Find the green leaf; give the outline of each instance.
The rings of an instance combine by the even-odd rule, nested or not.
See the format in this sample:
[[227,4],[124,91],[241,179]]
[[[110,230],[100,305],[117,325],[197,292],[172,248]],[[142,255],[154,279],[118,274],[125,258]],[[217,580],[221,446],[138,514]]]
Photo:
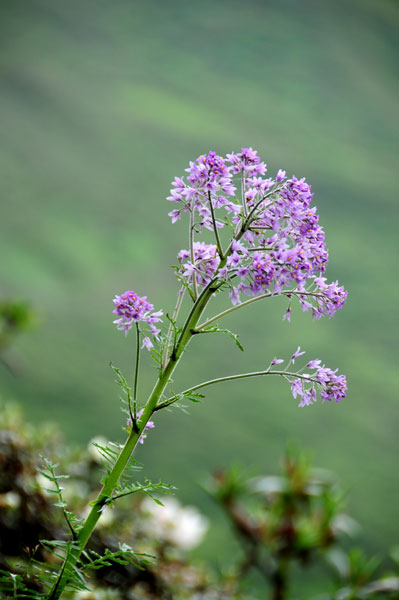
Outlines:
[[120,397],[122,411],[130,416],[129,406],[131,406],[132,400],[132,390],[128,384],[126,379],[120,369],[115,366],[110,361],[109,365],[114,372],[118,378],[114,381],[123,391],[124,396]]
[[59,484],[59,479],[68,479],[69,475],[57,475],[55,472],[55,468],[59,465],[51,462],[46,457],[42,456],[42,459],[46,467],[46,471],[36,467],[38,472],[47,479],[53,483],[55,489],[43,488],[47,493],[56,495],[58,497],[58,501],[54,503],[54,506],[58,508],[62,508],[65,520],[67,524],[69,531],[73,538],[75,538],[77,534],[74,526],[80,526],[80,522],[74,514],[66,510],[67,504],[64,500],[62,494],[63,489]]
[[181,394],[180,395],[181,397],[190,401],[194,403],[197,403],[201,401],[201,399],[205,398],[204,394],[197,392],[189,391]]
[[243,352],[244,348],[239,340],[239,338],[238,334],[236,334],[227,329],[221,329],[216,326],[210,326],[202,330],[196,331],[194,332],[197,333],[223,333],[227,335],[232,338],[239,349]]
[[162,505],[161,501],[152,496],[152,493],[159,493],[168,494],[172,493],[175,488],[172,486],[161,481],[154,483],[147,478],[144,483],[137,482],[130,484],[128,483],[118,487],[117,492],[106,501],[106,504],[110,504],[117,499],[136,493],[141,492],[152,498],[157,503]]
[[130,564],[134,564],[137,569],[144,570],[144,565],[149,564],[150,560],[155,558],[154,556],[144,553],[135,553],[130,546],[124,544],[119,546],[119,550],[113,552],[106,548],[104,555],[100,556],[97,552],[90,550],[86,551],[82,554],[88,562],[82,566],[82,571],[99,569],[105,566],[110,566],[114,563],[125,565]]

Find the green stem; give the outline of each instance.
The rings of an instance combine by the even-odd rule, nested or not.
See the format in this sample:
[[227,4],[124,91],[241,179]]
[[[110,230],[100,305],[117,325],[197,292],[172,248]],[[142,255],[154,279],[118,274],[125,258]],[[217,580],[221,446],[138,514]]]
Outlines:
[[244,211],[244,215],[247,219],[248,213],[248,212],[245,194],[245,181],[244,172],[242,169],[241,176],[241,189],[242,203]]
[[210,207],[211,214],[214,231],[216,240],[216,242],[218,253],[221,259],[223,259],[223,252],[219,236],[217,229],[216,222],[213,205],[212,202],[211,198],[211,194],[212,193],[208,192],[208,199]]
[[218,314],[199,325],[198,324],[197,331],[198,331],[206,327],[212,323],[236,310],[249,305],[259,300],[266,298],[278,296],[305,296],[320,297],[324,297],[324,293],[310,292],[300,292],[296,290],[288,290],[286,291],[265,293],[233,306]]
[[136,349],[135,372],[134,376],[133,399],[133,414],[132,416],[130,404],[129,405],[130,416],[131,416],[133,426],[136,427],[137,425],[137,391],[138,379],[139,367],[140,345],[140,333],[138,323],[136,323]]
[[278,556],[278,560],[277,565],[271,577],[272,593],[271,600],[283,600],[286,598],[286,594],[288,590],[288,571],[289,563],[287,559],[282,557],[283,556]]
[[211,318],[199,325],[198,324],[197,330],[200,330],[206,327],[212,323],[225,316],[238,309],[248,305],[258,300],[273,296],[273,293],[266,293],[248,300],[239,304],[237,304],[225,310]]
[[194,241],[194,198],[191,205],[190,218],[190,234],[189,238],[190,248],[190,254],[191,262],[193,266],[194,270],[192,277],[193,289],[194,301],[196,301],[198,295],[196,278],[195,265]]
[[311,377],[310,377],[296,373],[284,371],[272,371],[268,370],[232,375],[214,379],[203,382],[185,390],[177,396],[173,396],[164,402],[156,406],[155,410],[159,410],[168,406],[177,401],[180,397],[207,386],[223,382],[247,378],[270,375],[277,375],[285,377],[293,377],[321,385],[319,381]]
[[[172,322],[171,324],[170,322],[169,326],[166,339],[164,351],[162,361],[162,369],[164,370],[166,366],[168,357],[169,346],[172,334],[173,328]],[[177,302],[172,316],[172,321],[176,322],[181,306],[186,288],[183,285],[178,292]]]
[[[251,224],[255,218],[255,214],[257,210],[262,203],[266,198],[271,196],[277,192],[281,189],[282,185],[280,185],[271,190],[262,196],[262,197],[253,207],[248,215],[248,217],[246,221],[246,227],[248,228]],[[271,202],[262,208],[265,209],[273,203]]]

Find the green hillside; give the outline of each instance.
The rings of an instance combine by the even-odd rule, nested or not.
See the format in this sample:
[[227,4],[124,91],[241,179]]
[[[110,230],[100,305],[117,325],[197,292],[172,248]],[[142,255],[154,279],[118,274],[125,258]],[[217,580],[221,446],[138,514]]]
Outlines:
[[[363,539],[369,550],[384,555],[397,538],[397,373],[394,362],[397,345],[394,333],[398,294],[395,272],[396,195],[395,164],[397,115],[395,95],[397,9],[392,1],[237,0],[194,3],[179,1],[19,1],[4,0],[0,5],[1,49],[0,57],[1,147],[0,290],[2,297],[29,299],[41,324],[8,353],[18,377],[0,370],[2,395],[22,402],[30,421],[57,420],[68,439],[85,442],[98,432],[113,438],[121,436],[118,395],[108,361],[131,373],[135,341],[116,331],[112,321],[112,296],[135,288],[164,312],[173,310],[176,286],[170,266],[188,242],[184,224],[169,225],[167,195],[174,175],[182,175],[188,161],[211,149],[223,154],[247,145],[257,149],[273,174],[281,167],[311,182],[330,251],[329,280],[338,279],[350,291],[347,306],[331,320],[315,322],[297,308],[290,324],[281,320],[286,307],[283,298],[257,304],[226,319],[226,325],[238,332],[247,351],[242,355],[228,339],[195,340],[175,381],[176,387],[227,373],[260,368],[274,356],[289,356],[298,345],[348,376],[349,395],[342,403],[299,410],[283,380],[253,380],[210,389],[206,400],[186,414],[176,411],[160,415],[140,455],[149,473],[178,485],[182,501],[197,503],[217,518],[218,514],[197,485],[211,470],[237,460],[255,472],[278,472],[277,462],[289,440],[296,440],[314,455],[314,464],[335,470],[350,493],[350,510],[364,526]],[[220,526],[202,551],[228,556]],[[156,373],[150,361],[144,367],[141,392],[151,389]]]

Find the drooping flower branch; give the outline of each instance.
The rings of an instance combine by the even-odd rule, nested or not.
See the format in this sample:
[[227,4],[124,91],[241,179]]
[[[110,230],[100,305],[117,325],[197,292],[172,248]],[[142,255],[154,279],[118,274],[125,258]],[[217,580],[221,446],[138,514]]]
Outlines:
[[346,396],[347,386],[345,375],[337,375],[337,369],[333,371],[323,365],[321,367],[321,361],[317,359],[310,361],[306,364],[306,368],[314,372],[311,374],[302,372],[302,370],[294,372],[288,370],[289,366],[293,363],[298,356],[305,354],[305,352],[299,352],[299,348],[293,355],[285,371],[270,368],[274,365],[284,363],[283,359],[274,358],[271,362],[268,368],[262,371],[243,373],[217,378],[200,383],[185,390],[179,394],[171,397],[167,400],[157,406],[155,410],[159,410],[171,405],[198,390],[219,383],[241,379],[272,375],[280,376],[287,380],[291,385],[292,394],[294,398],[300,397],[299,407],[308,406],[316,402],[317,396],[316,390],[318,386],[320,390],[320,395],[323,401],[329,401],[334,400],[338,402]]

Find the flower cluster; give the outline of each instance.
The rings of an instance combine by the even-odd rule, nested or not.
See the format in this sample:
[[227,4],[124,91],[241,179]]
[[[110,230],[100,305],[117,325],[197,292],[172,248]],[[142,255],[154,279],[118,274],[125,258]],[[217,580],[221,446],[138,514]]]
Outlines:
[[346,397],[347,387],[346,377],[343,375],[337,375],[337,368],[333,371],[323,365],[317,369],[316,376],[317,381],[322,385],[321,398],[322,396],[323,401],[329,400],[328,401],[334,400],[338,403],[342,398]]
[[[162,311],[152,312],[154,306],[148,302],[146,296],[140,297],[133,291],[126,291],[123,295],[116,295],[113,301],[115,306],[113,313],[121,318],[114,320],[118,329],[124,331],[126,335],[134,323],[141,323],[147,325],[151,331],[153,335],[157,338],[160,331],[154,324],[161,321]],[[152,347],[152,342],[147,336],[143,340],[143,346],[149,349]]]
[[260,157],[257,156],[257,151],[255,151],[251,148],[242,148],[240,153],[236,153],[227,154],[226,157],[227,161],[232,165],[231,172],[234,174],[244,173],[252,177],[259,175],[263,176],[267,172],[267,167],[265,163],[261,161]]
[[343,286],[339,286],[337,281],[330,284],[325,284],[326,278],[320,277],[314,279],[320,294],[316,299],[317,305],[312,307],[312,313],[315,319],[319,319],[324,314],[328,314],[331,318],[334,314],[336,310],[342,308],[345,304],[347,296],[347,292]]
[[[209,152],[208,155],[202,155],[195,162],[190,161],[189,166],[186,170],[188,174],[186,184],[182,178],[176,177],[172,184],[173,188],[167,200],[179,203],[182,208],[172,210],[169,214],[173,223],[181,218],[181,212],[190,212],[197,220],[195,224],[199,230],[204,227],[209,230],[213,230],[210,201],[213,209],[225,208],[226,213],[239,214],[241,207],[227,198],[234,195],[236,190],[232,182],[232,176],[229,168],[225,165],[225,160],[214,152]],[[225,223],[216,220],[216,226],[221,229]]]
[[179,272],[189,282],[195,274],[196,281],[198,285],[205,286],[211,281],[218,267],[220,260],[217,251],[217,247],[211,244],[207,244],[203,242],[194,242],[193,247],[193,261],[191,260],[190,251],[188,250],[181,250],[178,255],[180,266]]
[[[284,372],[278,372],[286,377],[291,385],[291,390],[294,398],[300,397],[299,407],[309,406],[316,402],[317,397],[316,390],[317,383],[321,387],[320,395],[323,401],[330,401],[334,400],[337,402],[346,397],[347,389],[346,376],[337,374],[338,369],[333,371],[321,363],[320,359],[315,359],[308,362],[305,367],[314,373],[302,373],[303,369],[295,374],[288,372],[289,366],[295,363],[295,359],[305,354],[299,346],[292,356],[288,366]],[[285,360],[274,358],[270,366],[283,363]]]
[[[224,264],[219,270],[214,268],[216,261],[208,268],[206,277],[198,277],[198,272],[204,269],[197,264],[195,255],[198,242],[194,243],[190,253],[183,250],[179,255],[180,260],[194,255],[194,259],[185,264],[186,271],[196,272],[198,285],[206,285],[214,275],[228,282],[230,286],[230,294],[233,304],[241,302],[242,294],[252,297],[267,293],[278,294],[291,292],[298,297],[303,311],[311,310],[314,318],[318,319],[325,314],[331,316],[345,304],[347,293],[338,283],[326,284],[323,274],[328,260],[324,231],[319,222],[315,207],[311,206],[313,196],[310,185],[304,179],[286,178],[286,172],[280,169],[275,178],[264,178],[267,168],[252,148],[242,148],[240,153],[232,153],[223,158],[211,152],[190,163],[187,179],[175,178],[169,200],[180,204],[180,208],[169,212],[173,223],[181,217],[182,212],[190,212],[192,219],[191,225],[197,233],[204,227],[210,230],[218,229],[227,224],[236,232],[225,254]],[[241,201],[230,198],[235,194],[234,178],[240,179]],[[209,248],[209,256],[214,246],[203,244],[202,249]]]

